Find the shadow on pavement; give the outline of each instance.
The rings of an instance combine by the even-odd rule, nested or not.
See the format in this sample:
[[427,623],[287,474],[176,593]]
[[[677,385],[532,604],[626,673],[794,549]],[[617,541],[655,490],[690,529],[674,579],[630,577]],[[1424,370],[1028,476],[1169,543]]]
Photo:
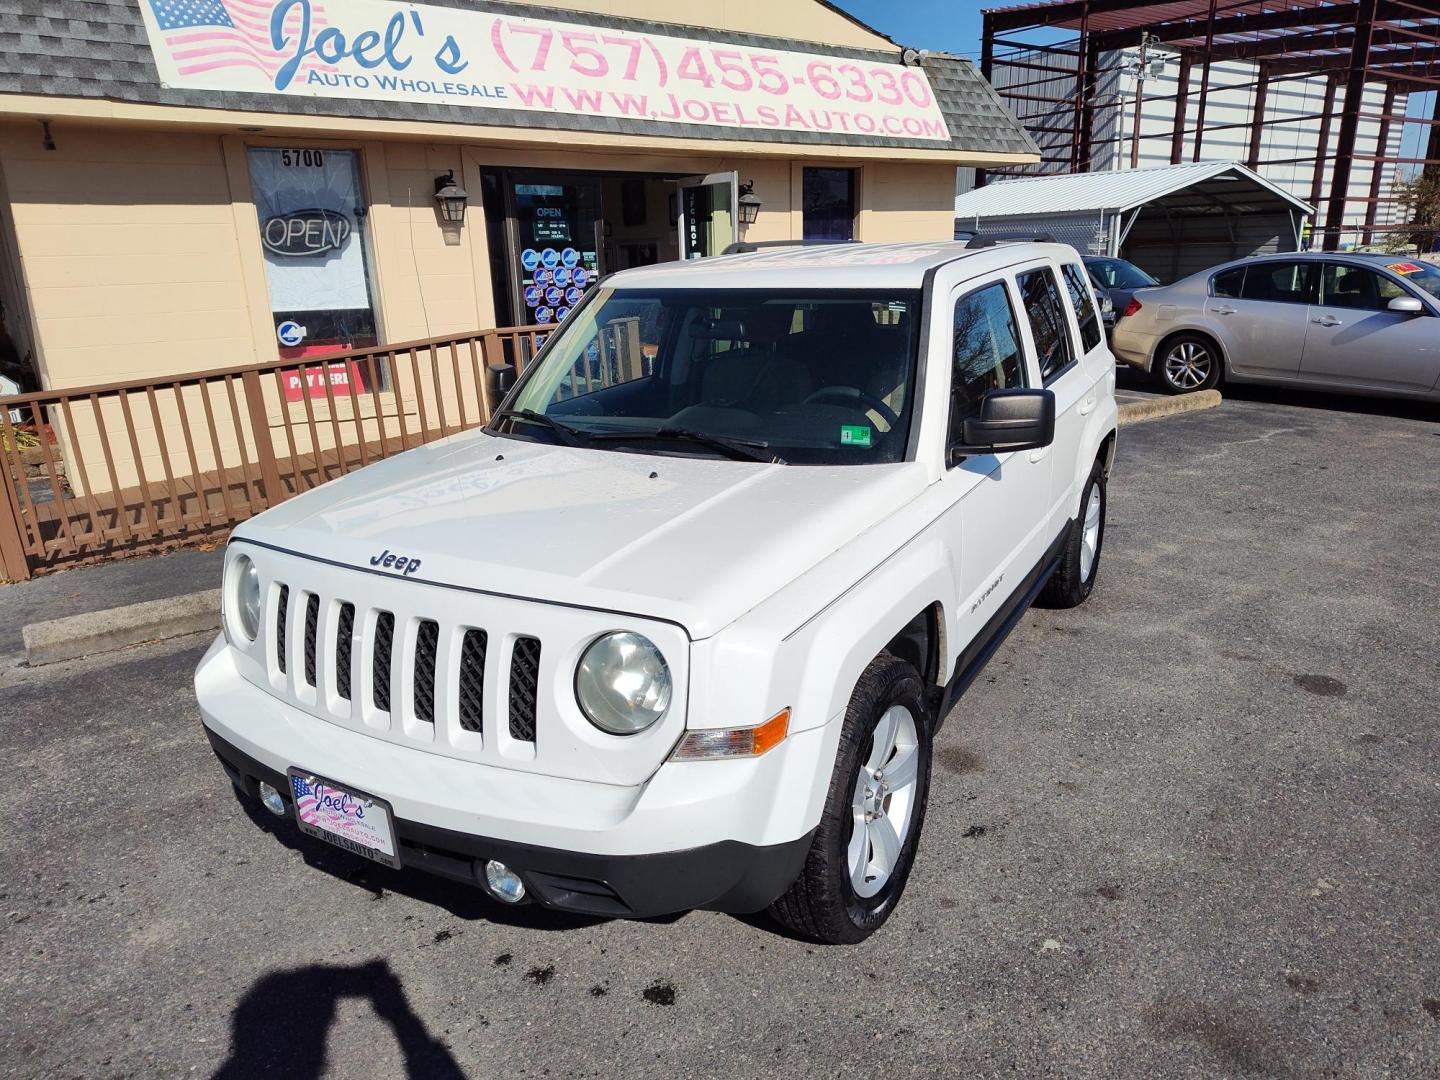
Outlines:
[[1279,386],[1222,382],[1220,389],[1226,399],[1250,401],[1313,410],[1321,410],[1427,421],[1440,421],[1440,404],[1412,399],[1374,397],[1342,392],[1332,393],[1295,389]]
[[455,917],[471,921],[482,920],[530,929],[559,931],[579,929],[611,921],[607,918],[568,913],[531,904],[508,908],[488,898],[477,885],[472,887],[424,872],[412,870],[397,871],[304,835],[289,818],[278,818],[232,786],[231,790],[241,808],[254,824],[288,848],[301,854],[306,865],[368,892],[377,901],[390,891],[446,910]]
[[352,966],[315,965],[267,974],[245,993],[233,1014],[230,1054],[214,1075],[215,1080],[247,1080],[260,1076],[282,1076],[299,1080],[322,1077],[327,1063],[326,1040],[341,999],[368,999],[377,1016],[389,1024],[402,1051],[406,1076],[414,1080],[448,1080],[465,1076],[447,1048],[433,1037],[410,1005],[399,980],[382,959]]

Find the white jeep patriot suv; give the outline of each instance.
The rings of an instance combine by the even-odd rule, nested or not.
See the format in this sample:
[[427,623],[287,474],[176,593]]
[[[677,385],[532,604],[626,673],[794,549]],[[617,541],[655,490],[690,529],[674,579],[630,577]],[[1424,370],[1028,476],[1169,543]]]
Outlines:
[[1054,243],[783,246],[622,272],[604,279],[549,339],[486,427],[404,453],[281,504],[237,529],[225,555],[223,633],[200,663],[195,683],[205,730],[233,783],[310,834],[390,866],[428,870],[480,886],[497,900],[612,916],[648,916],[692,908],[771,912],[795,931],[828,942],[857,942],[881,926],[899,901],[922,833],[935,729],[1035,598],[1065,607],[1083,602],[1096,579],[1115,436],[1114,369],[1091,287],[1076,251]]

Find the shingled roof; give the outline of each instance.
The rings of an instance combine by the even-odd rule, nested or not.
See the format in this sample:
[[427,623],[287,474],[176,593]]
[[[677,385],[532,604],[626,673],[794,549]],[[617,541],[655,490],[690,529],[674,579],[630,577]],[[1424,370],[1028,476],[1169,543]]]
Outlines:
[[[137,0],[0,0],[0,92],[258,112],[565,130],[695,138],[693,125],[547,112],[476,108],[437,104],[162,88]],[[971,62],[943,55],[922,55],[920,63],[929,76],[952,137],[948,148],[961,152],[1039,156],[1035,145]],[[863,50],[680,25],[526,6],[524,15],[643,33],[682,34],[712,41],[894,64],[900,59],[898,51]],[[790,132],[714,126],[704,129],[715,140],[934,149],[945,146],[932,140],[839,133]],[[492,0],[426,0],[431,4],[484,12],[517,13],[517,7]]]

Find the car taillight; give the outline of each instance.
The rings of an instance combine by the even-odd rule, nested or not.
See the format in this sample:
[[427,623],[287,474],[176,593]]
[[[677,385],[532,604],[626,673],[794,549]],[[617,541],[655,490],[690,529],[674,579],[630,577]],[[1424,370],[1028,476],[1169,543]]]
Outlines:
[[1132,297],[1127,304],[1120,317],[1129,317],[1138,313],[1142,308],[1141,302],[1136,298]]

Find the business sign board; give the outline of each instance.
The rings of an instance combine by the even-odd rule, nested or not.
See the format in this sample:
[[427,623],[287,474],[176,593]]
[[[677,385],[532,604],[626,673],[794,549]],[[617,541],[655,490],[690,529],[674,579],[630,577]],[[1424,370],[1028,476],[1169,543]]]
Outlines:
[[809,53],[765,49],[470,10],[368,0],[140,0],[149,39],[163,86],[176,88],[451,105],[774,131],[895,137],[948,143],[950,134],[925,72],[917,67]]
[[[332,398],[337,401],[368,390],[361,366],[353,361],[331,361],[324,364],[311,364],[302,368],[285,369],[282,373],[285,400],[290,402],[301,401],[307,396],[313,399]],[[298,350],[302,357],[307,350],[319,353],[334,353],[335,347],[331,345]]]
[[261,226],[262,245],[273,254],[296,257],[318,257],[343,248],[351,233],[350,219],[339,211],[321,208],[308,208],[271,216]]

